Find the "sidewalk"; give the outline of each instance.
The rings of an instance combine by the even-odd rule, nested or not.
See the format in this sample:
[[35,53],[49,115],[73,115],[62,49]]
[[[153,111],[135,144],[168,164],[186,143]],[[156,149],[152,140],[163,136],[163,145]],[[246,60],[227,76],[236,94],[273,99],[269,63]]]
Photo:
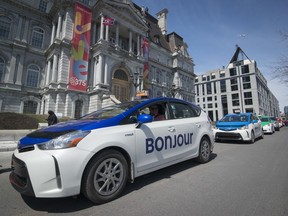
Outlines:
[[18,140],[25,136],[27,134],[33,131],[34,130],[0,130],[0,152],[13,151],[17,148],[17,146]]

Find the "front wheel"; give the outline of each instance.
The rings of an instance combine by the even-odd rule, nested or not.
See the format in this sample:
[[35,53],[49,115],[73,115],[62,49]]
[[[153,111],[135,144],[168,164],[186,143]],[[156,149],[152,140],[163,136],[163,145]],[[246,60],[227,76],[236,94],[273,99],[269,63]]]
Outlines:
[[96,155],[90,162],[86,168],[82,180],[82,185],[81,190],[85,197],[91,201],[97,204],[108,202],[116,198],[120,195],[124,188],[126,184],[128,177],[128,167],[127,162],[123,155],[117,151],[113,150],[109,150]]
[[252,145],[255,141],[255,135],[253,131],[251,131],[251,137],[250,142]]
[[210,160],[211,152],[211,143],[209,139],[205,137],[204,136],[201,140],[199,147],[199,154],[197,158],[195,159],[200,163],[205,163],[209,161]]

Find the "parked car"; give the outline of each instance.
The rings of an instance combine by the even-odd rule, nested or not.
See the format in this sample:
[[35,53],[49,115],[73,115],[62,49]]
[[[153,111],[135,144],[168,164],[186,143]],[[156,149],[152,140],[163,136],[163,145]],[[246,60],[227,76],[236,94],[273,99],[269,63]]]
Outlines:
[[279,122],[276,117],[273,116],[271,117],[270,118],[274,125],[275,131],[280,131],[280,126]]
[[[22,194],[45,198],[74,196],[81,193],[94,203],[104,203],[119,197],[128,180],[132,182],[135,178],[182,161],[194,158],[201,163],[209,162],[214,145],[214,141],[212,127],[210,119],[200,107],[191,103],[173,98],[155,98],[148,100],[141,100],[109,106],[84,116],[78,120],[60,123],[33,132],[21,139],[12,157],[12,171],[10,175],[10,181],[14,188]],[[165,116],[165,120],[156,121],[150,113],[153,107],[153,114],[158,108],[158,113]]]
[[268,116],[261,116],[260,118],[262,127],[265,134],[266,133],[273,134],[275,131],[274,124],[270,117]]
[[238,114],[228,114],[224,116],[221,120],[217,121],[215,126],[213,130],[214,138],[215,136],[215,141],[228,140],[238,140],[247,141],[251,143],[254,143],[255,139],[261,137],[259,138],[264,138],[264,134],[262,130],[261,123],[260,119],[254,114],[252,113],[240,113]]

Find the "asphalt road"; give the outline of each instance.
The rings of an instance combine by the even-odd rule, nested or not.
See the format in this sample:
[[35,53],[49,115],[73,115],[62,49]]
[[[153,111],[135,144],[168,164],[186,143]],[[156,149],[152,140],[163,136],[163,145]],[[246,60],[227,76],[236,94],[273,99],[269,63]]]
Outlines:
[[10,169],[10,158],[13,152],[0,152],[0,185],[0,209],[2,216],[13,215],[17,216],[32,215],[72,215],[131,216],[147,215],[152,216],[203,216],[275,216],[288,216],[288,210],[288,140],[288,126],[272,135],[265,135],[264,140],[257,140],[254,144],[232,143],[216,143],[212,161],[206,164],[200,165],[191,160],[153,173],[139,178],[132,184],[128,184],[122,196],[116,200],[102,205],[94,205],[81,196],[76,198],[42,199],[23,197],[13,189],[8,180]]

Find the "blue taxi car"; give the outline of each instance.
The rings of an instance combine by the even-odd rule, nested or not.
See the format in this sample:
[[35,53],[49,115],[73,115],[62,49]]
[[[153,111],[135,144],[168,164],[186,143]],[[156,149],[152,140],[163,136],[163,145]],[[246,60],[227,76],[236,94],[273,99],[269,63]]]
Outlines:
[[[46,198],[74,196],[81,193],[91,201],[98,204],[110,201],[118,197],[124,189],[127,181],[131,181],[140,176],[185,160],[195,158],[201,163],[209,162],[214,145],[213,133],[210,119],[200,107],[182,100],[171,98],[155,98],[146,100],[133,101],[109,106],[86,115],[79,119],[57,124],[35,131],[20,139],[18,146],[12,157],[12,171],[9,177],[11,183],[16,190],[24,195]],[[152,106],[157,108],[160,114],[165,117],[158,121],[149,113]]]
[[255,114],[251,113],[235,113],[231,114],[228,114],[224,116],[221,120],[217,121],[213,130],[214,137],[216,142],[223,140],[230,140],[247,141],[251,143],[254,143],[255,139],[258,138],[264,138],[264,133],[262,129],[261,122],[261,121]]

